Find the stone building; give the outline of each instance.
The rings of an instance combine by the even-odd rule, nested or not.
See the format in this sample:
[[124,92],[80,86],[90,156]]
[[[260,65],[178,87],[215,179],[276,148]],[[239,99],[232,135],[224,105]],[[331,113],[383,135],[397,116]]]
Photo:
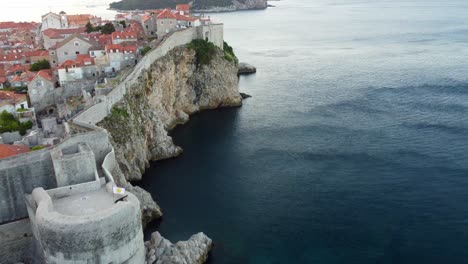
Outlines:
[[75,60],[79,54],[88,54],[89,49],[95,44],[85,39],[80,35],[75,33],[63,41],[50,48],[49,52],[51,60],[51,66],[56,67],[61,64],[67,60]]
[[124,46],[122,45],[106,45],[106,52],[108,59],[109,67],[107,67],[106,72],[114,72],[119,71],[127,67],[133,66],[136,64],[137,56],[137,51],[138,47],[135,45]]
[[53,13],[54,12],[50,12],[42,16],[42,22],[41,31],[43,31],[50,28],[56,29],[67,28],[68,26],[68,22],[66,18],[66,15],[63,11],[59,14]]
[[157,20],[156,18],[157,26],[157,34],[158,38],[162,38],[163,37],[177,28],[177,16],[173,13],[172,13],[170,9],[164,9],[162,12],[157,15]]
[[152,13],[142,15],[140,18],[143,29],[144,32],[147,37],[152,38],[156,37],[157,31],[156,17],[155,13],[151,12]]
[[55,104],[54,95],[55,83],[50,71],[46,70],[40,70],[36,75],[31,81],[28,86],[28,92],[31,103],[34,108],[35,108],[36,112],[40,112],[49,106]]
[[95,79],[98,73],[95,65],[94,58],[92,58],[87,54],[79,54],[75,60],[68,60],[59,65],[58,69],[59,81],[60,85],[64,85],[69,82],[74,82],[79,81],[85,79]]

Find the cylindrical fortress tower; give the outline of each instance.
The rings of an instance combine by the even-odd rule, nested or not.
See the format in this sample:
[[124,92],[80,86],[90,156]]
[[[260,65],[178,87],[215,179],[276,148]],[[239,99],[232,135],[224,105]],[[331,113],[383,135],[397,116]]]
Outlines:
[[69,264],[74,263],[95,263],[106,264],[131,263],[140,264],[145,262],[143,236],[138,198],[130,193],[126,193],[127,197],[120,201],[123,196],[114,195],[110,187],[111,183],[97,189],[93,186],[87,186],[85,185],[72,186],[81,190],[77,192],[66,187],[45,192],[41,187],[34,190],[30,199],[29,212],[34,235],[44,254],[45,263]]

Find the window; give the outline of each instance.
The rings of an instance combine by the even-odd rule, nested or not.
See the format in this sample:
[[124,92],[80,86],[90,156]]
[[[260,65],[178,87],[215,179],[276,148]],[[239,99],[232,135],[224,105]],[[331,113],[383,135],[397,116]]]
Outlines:
[[64,55],[68,55],[68,52],[64,52]]
[[164,21],[161,21],[161,25],[165,24],[164,23]]
[[40,86],[38,87],[42,86],[42,81],[38,80],[37,82],[36,80],[36,86]]
[[57,62],[54,60],[53,63],[54,64]]
[[90,52],[91,56],[95,56],[95,55],[94,51],[92,51]]
[[51,55],[55,55],[55,52],[53,51],[51,51]]
[[77,55],[81,53],[78,51],[75,52],[76,56]]
[[75,40],[74,45],[76,47],[80,46],[80,44],[77,40],[76,42]]

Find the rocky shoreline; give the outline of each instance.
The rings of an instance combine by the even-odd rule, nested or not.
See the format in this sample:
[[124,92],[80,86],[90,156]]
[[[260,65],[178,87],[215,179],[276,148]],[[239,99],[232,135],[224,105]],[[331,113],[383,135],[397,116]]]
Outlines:
[[238,75],[246,75],[256,73],[257,70],[256,67],[247,63],[241,62],[238,66]]
[[[180,155],[183,149],[175,145],[168,132],[176,126],[188,122],[190,115],[200,111],[225,107],[236,107],[242,105],[242,97],[238,90],[238,69],[237,64],[226,59],[223,51],[218,49],[208,65],[198,65],[195,51],[184,46],[175,48],[166,55],[154,62],[150,69],[141,75],[136,85],[132,86],[122,100],[114,106],[111,114],[98,124],[109,132],[119,169],[113,172],[117,182],[136,195],[140,201],[142,216],[142,221],[144,225],[162,216],[161,210],[149,193],[140,187],[133,186],[128,182],[140,180],[151,161],[171,158]],[[146,243],[147,253],[147,263],[203,263],[206,259],[208,253],[212,246],[212,241],[205,234],[198,234],[192,237],[187,241],[174,244],[163,238],[157,232],[152,235],[152,240]]]
[[205,262],[208,258],[209,252],[213,246],[212,240],[203,233],[194,234],[188,241],[180,241],[175,244],[173,244],[168,240],[162,237],[159,232],[154,232],[151,237],[150,241],[145,242],[146,258],[146,264],[200,264]]

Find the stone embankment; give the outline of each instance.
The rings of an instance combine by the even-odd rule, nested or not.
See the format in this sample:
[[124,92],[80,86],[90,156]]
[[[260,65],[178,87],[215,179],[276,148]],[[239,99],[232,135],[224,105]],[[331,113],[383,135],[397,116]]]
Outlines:
[[207,260],[209,251],[210,251],[213,245],[212,240],[202,233],[195,234],[186,241],[181,241],[173,244],[168,240],[162,237],[158,231],[152,234],[150,241],[145,242],[146,254],[146,264],[199,264],[203,263]]

